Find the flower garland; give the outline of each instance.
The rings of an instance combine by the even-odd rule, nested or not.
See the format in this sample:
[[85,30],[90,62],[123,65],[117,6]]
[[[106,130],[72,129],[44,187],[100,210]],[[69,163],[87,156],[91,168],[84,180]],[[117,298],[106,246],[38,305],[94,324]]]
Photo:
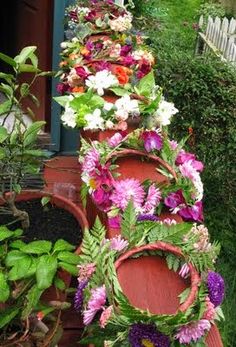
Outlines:
[[[120,216],[127,206],[130,199],[133,199],[134,206],[136,213],[141,217],[147,216],[152,218],[160,215],[162,211],[168,211],[171,213],[180,215],[184,221],[203,222],[203,216],[202,200],[203,196],[203,185],[200,177],[200,173],[203,169],[203,164],[197,160],[194,154],[185,152],[177,142],[169,140],[166,133],[159,129],[153,130],[138,129],[128,135],[124,133],[116,133],[111,138],[106,141],[99,143],[95,141],[90,144],[83,140],[79,160],[82,165],[82,171],[81,176],[83,183],[83,195],[90,194],[97,207],[108,214],[110,225],[114,227],[119,227]],[[119,171],[115,161],[126,149],[140,153],[149,158],[156,159],[158,156],[157,170],[163,174],[167,179],[166,184],[159,185],[155,182],[148,181],[142,182],[134,178],[119,179]]]
[[[219,251],[219,244],[210,244],[208,231],[204,225],[197,226],[196,224],[186,223],[171,225],[167,222],[141,222],[137,220],[132,203],[129,204],[123,217],[121,235],[109,240],[105,239],[105,230],[98,220],[92,230],[85,233],[80,256],[79,275],[78,279],[79,283],[75,298],[75,307],[78,312],[82,312],[83,319],[88,336],[83,339],[83,343],[96,343],[111,347],[116,346],[139,347],[148,346],[161,347],[200,346],[206,346],[205,338],[215,320],[223,316],[220,306],[224,296],[224,282],[221,276],[214,272],[214,264]],[[144,251],[152,250],[152,254],[158,250],[157,254],[165,257],[170,270],[179,271],[180,276],[184,277],[191,276],[191,288],[187,288],[180,296],[180,306],[175,315],[156,315],[132,306],[122,290],[117,277],[117,269],[124,260],[132,256],[141,256]]]

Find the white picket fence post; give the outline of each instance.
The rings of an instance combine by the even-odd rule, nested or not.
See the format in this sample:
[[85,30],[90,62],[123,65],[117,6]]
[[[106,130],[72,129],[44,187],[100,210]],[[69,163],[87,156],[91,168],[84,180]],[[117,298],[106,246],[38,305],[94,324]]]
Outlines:
[[[224,60],[232,63],[236,65],[236,19],[232,18],[230,21],[225,17],[223,20],[218,17],[214,18],[208,16],[207,26],[203,32],[199,32],[199,36],[204,42],[203,54],[210,49]],[[199,22],[199,28],[203,30],[205,21],[203,16],[201,16]],[[198,47],[200,46],[198,42]]]

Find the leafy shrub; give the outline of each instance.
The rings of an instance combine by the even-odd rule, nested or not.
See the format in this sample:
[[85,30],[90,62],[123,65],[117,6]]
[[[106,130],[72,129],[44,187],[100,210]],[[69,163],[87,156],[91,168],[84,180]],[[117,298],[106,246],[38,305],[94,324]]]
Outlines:
[[208,16],[215,17],[223,17],[227,14],[226,13],[224,6],[218,3],[212,2],[207,2],[201,5],[199,11],[198,9],[198,14],[201,15],[202,15],[207,18]]

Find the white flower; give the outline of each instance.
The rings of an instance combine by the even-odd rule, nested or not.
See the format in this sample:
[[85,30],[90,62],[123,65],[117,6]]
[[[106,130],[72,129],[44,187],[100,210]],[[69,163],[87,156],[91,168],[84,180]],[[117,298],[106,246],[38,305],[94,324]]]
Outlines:
[[79,14],[83,14],[86,15],[91,11],[90,8],[86,7],[79,7],[79,5],[76,9]]
[[132,55],[133,58],[138,61],[143,59],[147,61],[151,64],[154,64],[155,60],[152,54],[152,53],[149,52],[145,50],[137,50],[133,52]]
[[178,112],[178,109],[175,108],[173,103],[168,102],[163,99],[159,104],[159,106],[156,112],[155,113],[156,120],[159,124],[161,126],[165,126],[170,124],[170,120],[172,116]]
[[115,105],[117,109],[115,112],[115,116],[117,120],[122,121],[126,120],[129,116],[130,115],[137,116],[140,114],[139,109],[139,105],[137,100],[131,100],[130,96],[127,94],[126,94],[115,102]]
[[65,107],[65,112],[62,114],[61,119],[64,125],[69,126],[67,127],[75,128],[76,126],[76,114],[72,108],[67,105]]
[[96,108],[92,114],[86,114],[85,117],[84,117],[87,123],[87,126],[83,128],[85,129],[83,130],[98,130],[96,129],[104,130],[104,120],[101,116],[101,110]]
[[122,16],[120,16],[116,19],[110,20],[109,24],[112,30],[120,32],[123,32],[131,29],[132,27],[132,15],[133,14],[129,13]]
[[106,70],[103,70],[98,72],[97,71],[96,75],[89,76],[86,81],[86,85],[90,88],[97,90],[98,95],[102,96],[103,94],[104,96],[104,89],[107,89],[118,84],[119,83],[117,79],[110,71]]
[[71,41],[74,43],[80,42],[78,41],[80,40],[76,37],[74,37],[74,39],[73,37]]
[[110,51],[110,57],[113,58],[119,58],[120,56],[121,49],[121,45],[119,44],[117,44],[113,46]]
[[68,43],[66,42],[61,42],[60,46],[61,46],[62,49],[66,49],[68,47]]
[[105,102],[103,109],[106,111],[108,111],[108,112],[113,108],[114,104],[109,102]]
[[107,122],[106,120],[105,127],[107,129],[113,129],[114,127],[114,123],[112,121],[108,120]]

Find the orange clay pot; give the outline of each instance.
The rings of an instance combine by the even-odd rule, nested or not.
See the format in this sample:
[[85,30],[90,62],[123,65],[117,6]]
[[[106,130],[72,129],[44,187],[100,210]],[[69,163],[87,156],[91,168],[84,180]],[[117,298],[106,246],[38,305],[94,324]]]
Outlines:
[[[45,196],[49,196],[51,198],[50,201],[51,203],[60,208],[64,209],[70,213],[76,218],[80,225],[82,231],[89,226],[87,219],[84,212],[74,203],[68,199],[62,196],[51,194],[47,192],[34,190],[24,191],[16,197],[16,201],[25,201],[35,199],[40,199]],[[46,301],[50,301],[55,300],[65,301],[67,296],[65,291],[60,291],[53,286],[43,293],[42,300]],[[67,288],[69,287],[71,279],[71,274],[64,270],[60,270],[58,275],[65,283]],[[80,254],[80,246],[79,245],[74,253]],[[53,224],[52,227],[53,229]]]

